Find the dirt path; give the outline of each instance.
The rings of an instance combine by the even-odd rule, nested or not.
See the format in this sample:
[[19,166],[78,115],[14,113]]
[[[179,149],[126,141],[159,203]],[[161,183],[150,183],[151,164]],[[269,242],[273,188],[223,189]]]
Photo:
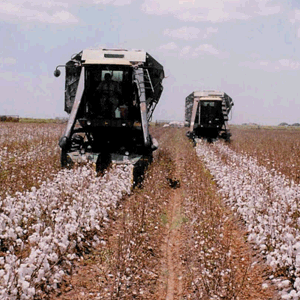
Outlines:
[[179,192],[177,191],[172,195],[173,203],[173,208],[170,214],[170,220],[167,228],[169,232],[167,238],[167,251],[166,251],[168,275],[166,280],[167,289],[166,300],[174,300],[176,295],[181,295],[182,291],[182,284],[183,272],[182,263],[180,260],[180,253],[181,241],[182,241],[180,229],[181,217],[180,211],[181,209],[181,203],[182,199]]
[[167,289],[165,299],[168,300],[178,299],[182,294],[182,288],[185,270],[183,266],[183,262],[181,256],[181,251],[183,239],[182,234],[181,226],[184,220],[182,213],[182,203],[184,200],[181,188],[180,175],[183,171],[180,162],[180,158],[178,152],[175,155],[175,163],[176,167],[173,173],[173,178],[168,178],[170,187],[174,189],[173,193],[171,195],[169,204],[167,208],[167,232],[165,246],[166,249],[164,253],[167,267],[165,280]]
[[240,226],[238,220],[222,202],[216,192],[216,187],[208,171],[205,170],[194,149],[185,136],[183,130],[169,128],[159,132],[160,147],[145,179],[143,188],[135,190],[133,195],[124,199],[116,212],[111,213],[111,223],[102,238],[103,242],[97,249],[87,254],[76,266],[73,276],[66,278],[67,287],[61,287],[61,296],[56,295],[53,299],[65,300],[74,299],[135,299],[168,300],[193,299],[259,299],[263,300],[276,299],[274,290],[267,280],[269,271],[245,242],[245,233]]

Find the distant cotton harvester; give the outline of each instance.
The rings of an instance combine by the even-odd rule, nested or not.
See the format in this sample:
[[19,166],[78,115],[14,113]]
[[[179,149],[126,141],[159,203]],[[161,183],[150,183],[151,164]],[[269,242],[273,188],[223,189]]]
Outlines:
[[229,114],[234,104],[231,97],[229,97],[226,93],[212,90],[214,91],[195,91],[185,98],[185,117],[186,125],[190,128],[187,134],[188,137],[194,140],[198,138],[202,138],[211,142],[212,141],[218,138],[222,138],[229,142],[230,140],[231,134],[228,127],[228,122]]
[[65,65],[57,67],[54,74],[57,78],[60,74],[59,67],[65,67],[66,71],[65,86],[65,111],[70,115],[65,132],[58,143],[61,148],[61,165],[65,167],[77,162],[91,161],[95,163],[97,171],[104,171],[110,163],[121,164],[134,164],[134,172],[138,175],[152,160],[152,153],[157,147],[157,142],[149,135],[148,123],[159,100],[163,90],[162,83],[164,76],[163,66],[147,53],[139,50],[109,49],[86,49],[75,55]]

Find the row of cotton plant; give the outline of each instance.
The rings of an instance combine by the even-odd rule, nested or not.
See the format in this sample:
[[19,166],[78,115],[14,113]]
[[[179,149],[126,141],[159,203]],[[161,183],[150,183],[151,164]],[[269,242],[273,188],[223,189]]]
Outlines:
[[7,147],[3,147],[0,151],[0,166],[2,171],[9,168],[12,166],[24,166],[29,162],[36,161],[41,155],[46,154],[46,156],[52,156],[54,152],[58,152],[59,148],[57,145],[57,141],[52,139],[51,141],[50,138],[47,142],[32,144],[26,149],[17,149],[19,150],[13,149],[12,151]]
[[59,163],[60,149],[58,145],[58,141],[61,134],[62,129],[61,125],[55,124],[21,124],[17,123],[7,124],[0,124],[0,199],[2,199],[7,195],[13,195],[17,191],[21,192],[29,189],[33,186],[38,187],[46,178],[50,178],[59,170]]
[[197,154],[202,157],[207,167],[210,171],[219,187],[220,192],[229,206],[234,210],[238,212],[244,221],[249,234],[248,239],[264,256],[267,262],[273,270],[275,276],[273,280],[281,290],[282,299],[300,299],[300,214],[299,210],[300,192],[300,186],[295,184],[273,169],[269,171],[265,167],[258,165],[256,159],[250,156],[236,153],[227,146],[220,142],[210,145],[200,140],[197,146]]
[[33,188],[30,192],[18,193],[13,197],[6,197],[0,204],[0,252],[1,256],[0,263],[0,299],[31,299],[33,296],[56,288],[70,262],[77,257],[86,249],[97,245],[102,242],[101,237],[101,232],[108,220],[110,210],[116,207],[119,200],[126,194],[130,193],[132,184],[132,166],[124,166],[114,167],[102,177],[96,176],[94,169],[88,166],[80,167],[70,170],[60,170],[53,180],[44,182],[39,189]]
[[0,146],[8,146],[12,144],[26,144],[30,143],[35,140],[38,141],[43,141],[43,140],[53,136],[60,136],[63,130],[63,126],[60,124],[41,124],[29,123],[31,124],[25,123],[0,123]]

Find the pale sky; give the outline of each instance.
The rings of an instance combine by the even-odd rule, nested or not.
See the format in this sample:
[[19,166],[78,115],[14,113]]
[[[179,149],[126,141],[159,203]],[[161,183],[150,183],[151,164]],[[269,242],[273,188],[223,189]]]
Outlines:
[[237,124],[253,122],[265,125],[276,125],[281,122],[300,123],[300,105],[298,81],[300,69],[300,0],[152,0],[87,0],[83,1],[71,0],[46,1],[34,0],[0,0],[0,32],[2,44],[0,56],[0,86],[1,90],[0,115],[18,115],[22,117],[47,118],[64,117],[68,115],[64,112],[64,69],[58,79],[52,75],[57,65],[66,63],[72,55],[84,49],[97,47],[135,49],[145,50],[163,65],[167,78],[163,80],[164,91],[154,114],[153,120],[184,120],[184,98],[195,90],[212,89],[223,91],[233,98],[235,105],[230,123]]

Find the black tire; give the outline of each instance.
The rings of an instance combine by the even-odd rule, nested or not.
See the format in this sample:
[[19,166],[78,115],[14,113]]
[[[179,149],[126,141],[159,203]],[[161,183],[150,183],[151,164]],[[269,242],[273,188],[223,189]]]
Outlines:
[[96,172],[99,173],[99,172],[102,173],[108,168],[112,161],[111,158],[111,154],[109,153],[101,152],[98,157],[97,159],[96,166]]
[[68,155],[66,150],[62,149],[61,152],[61,167],[64,168],[71,168],[73,166],[73,162],[72,161]]
[[133,171],[133,187],[143,188],[142,187],[142,181],[143,183],[145,173],[148,168],[148,167],[153,161],[153,156],[151,152],[150,154],[146,155],[143,156],[135,165]]

